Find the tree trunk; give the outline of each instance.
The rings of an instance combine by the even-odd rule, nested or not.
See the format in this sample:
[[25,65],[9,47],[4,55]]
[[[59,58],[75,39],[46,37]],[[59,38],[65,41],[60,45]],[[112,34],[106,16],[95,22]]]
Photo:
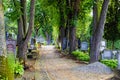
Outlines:
[[62,25],[60,28],[60,32],[61,44],[61,49],[64,50],[65,50],[65,45],[63,44],[65,44],[64,40],[65,36],[65,29]]
[[[34,24],[34,19],[35,5],[35,0],[31,0],[30,5],[30,15],[29,26],[27,31],[25,34],[26,29],[25,31],[26,19],[25,18],[26,14],[25,13],[21,15],[23,16],[22,18],[20,14],[20,17],[18,21],[18,40],[17,38],[18,46],[18,58],[21,60],[25,61],[26,57],[27,47],[28,42],[32,33],[33,28]],[[25,9],[20,9],[23,10],[24,10]],[[25,6],[24,4],[23,7]],[[21,11],[23,12],[25,11]]]
[[61,42],[60,40],[61,44],[61,50],[65,50],[67,46],[66,44],[68,43],[65,41],[66,37],[65,32],[65,26],[66,28],[65,23],[65,13],[64,15],[65,11],[64,6],[64,1],[60,0],[58,0],[59,5],[58,3],[59,7],[60,17],[60,29],[59,27],[60,31],[60,38]]
[[98,13],[98,8],[97,3],[98,5],[98,0],[94,0],[94,2],[93,6],[94,4],[93,9],[93,25],[94,23],[93,28],[93,33],[94,33],[97,27],[98,21],[98,16],[99,18]]
[[27,15],[26,17],[27,10],[27,6],[26,8],[27,3],[26,2],[28,1],[24,0],[21,0],[21,6],[22,6],[21,10],[23,14],[22,17],[23,21],[24,19],[23,24],[23,28],[24,38],[26,36],[27,28]]
[[[75,1],[72,1],[72,0],[67,0],[67,4],[71,9],[69,9],[69,13],[68,13],[68,25],[69,25],[69,44],[70,46],[69,46],[69,52],[71,55],[72,51],[76,50],[76,34],[75,34],[76,33],[76,24],[73,21],[77,21],[77,18],[79,13],[79,4],[80,4],[80,0],[75,0]],[[73,9],[73,10],[72,10]]]
[[50,45],[51,41],[51,35],[46,32],[45,35],[46,33],[46,37],[47,45]]
[[112,49],[114,49],[114,43],[115,41],[113,39],[112,44]]
[[93,30],[94,31],[92,39],[92,43],[90,55],[90,63],[91,63],[95,62],[99,60],[100,52],[100,45],[103,34],[104,29],[104,25],[106,17],[108,6],[109,0],[104,0],[102,7],[102,10],[100,15],[100,19],[99,20],[98,25],[95,31]]
[[5,27],[4,22],[4,18],[3,5],[2,7],[3,3],[2,5],[2,0],[0,0],[0,56],[6,56],[7,53],[6,48],[5,34]]
[[70,47],[69,52],[71,55],[72,51],[76,50],[76,33],[75,35],[76,31],[76,27],[70,27],[69,30],[69,45]]
[[4,18],[4,13],[3,9],[5,9],[3,7],[2,0],[0,0],[0,80],[2,80],[1,77],[2,77],[6,78],[4,80],[6,80],[7,77],[8,80],[14,80],[14,74],[12,70],[10,70],[10,66],[8,65],[7,54],[6,44],[5,35],[5,31]]

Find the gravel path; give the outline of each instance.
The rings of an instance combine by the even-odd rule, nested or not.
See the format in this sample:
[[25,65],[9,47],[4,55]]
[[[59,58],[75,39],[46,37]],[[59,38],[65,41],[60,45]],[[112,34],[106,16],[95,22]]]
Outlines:
[[25,75],[24,73],[23,79],[14,79],[17,80],[111,80],[107,78],[111,78],[113,75],[110,70],[111,69],[109,69],[104,65],[100,63],[89,64],[89,65],[77,63],[77,62],[71,59],[65,58],[67,57],[62,57],[62,58],[58,55],[61,53],[56,52],[56,48],[55,50],[54,46],[42,46],[42,48],[40,48],[40,55],[38,59],[34,61],[28,61],[33,65],[35,69],[31,70],[25,71]]
[[[106,80],[114,75],[110,72],[111,73],[104,73],[104,70],[102,75],[100,72],[100,74],[96,72],[98,71],[93,71],[93,73],[90,72],[93,70],[90,70],[88,72],[86,68],[90,67],[89,66],[90,65],[75,63],[77,62],[70,59],[62,58],[59,57],[61,56],[57,55],[60,53],[56,53],[54,47],[52,46],[42,46],[42,49],[40,50],[41,52],[42,58],[43,56],[44,67],[51,80]],[[89,67],[83,68],[84,66],[88,66]],[[82,71],[84,70],[86,69],[86,71]],[[82,70],[81,70],[82,68],[84,69]],[[41,79],[40,79],[38,80],[43,80]],[[97,69],[92,69],[95,70]],[[99,64],[98,62],[97,64]]]

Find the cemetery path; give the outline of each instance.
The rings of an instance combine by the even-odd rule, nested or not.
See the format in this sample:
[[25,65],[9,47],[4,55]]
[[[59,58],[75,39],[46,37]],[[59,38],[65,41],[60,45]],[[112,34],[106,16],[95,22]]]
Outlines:
[[43,65],[41,65],[44,76],[41,78],[39,78],[35,77],[38,78],[34,80],[109,80],[107,79],[111,77],[111,75],[105,74],[99,74],[91,73],[87,72],[87,73],[75,70],[81,66],[87,65],[85,64],[75,63],[77,62],[71,59],[67,59],[66,57],[60,57],[59,52],[57,52],[55,48],[53,47],[55,46],[42,46],[42,48],[40,50],[40,60],[39,58],[38,62]]

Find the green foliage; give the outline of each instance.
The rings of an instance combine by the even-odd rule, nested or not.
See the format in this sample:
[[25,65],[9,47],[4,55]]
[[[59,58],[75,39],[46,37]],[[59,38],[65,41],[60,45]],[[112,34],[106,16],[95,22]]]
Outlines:
[[8,78],[6,76],[0,75],[0,80],[8,80]]
[[79,60],[84,61],[89,61],[90,58],[88,53],[86,53],[79,51],[73,51],[72,54],[73,55]]
[[77,38],[80,38],[82,40],[88,40],[89,37],[90,39],[90,32],[89,34],[90,30],[90,27],[89,27],[92,21],[92,17],[91,14],[92,10],[92,6],[93,2],[89,0],[84,0],[82,1],[81,2],[80,7],[79,20],[77,20],[76,29],[76,34]]
[[[0,61],[2,61],[2,66],[0,66],[0,80],[4,79],[2,80],[9,80],[7,79],[11,80],[14,80],[14,73],[15,75],[15,76],[20,75],[20,76],[23,75],[24,71],[23,65],[21,65],[19,61],[16,61],[15,63],[15,57],[13,53],[8,53],[7,56],[7,58],[5,58],[1,57]],[[4,66],[4,67],[3,68],[3,66]]]
[[73,55],[76,57],[80,54],[80,51],[73,51],[72,54]]
[[6,71],[7,73],[7,64],[6,57],[2,56],[0,56],[0,80],[3,79],[4,80],[8,79],[8,77]]
[[7,60],[8,70],[7,74],[11,75],[10,76],[9,79],[12,79],[10,80],[14,79],[14,72],[15,62],[15,58],[13,53],[8,53],[7,56]]
[[8,65],[11,70],[14,71],[15,63],[15,57],[13,53],[8,53],[7,58]]
[[[0,65],[1,63],[0,68],[0,80],[14,80],[14,71],[11,67],[10,62],[12,62],[10,59],[10,56],[7,57],[9,58],[3,57],[5,56],[0,56],[0,62],[1,60]],[[11,64],[12,64],[13,63],[11,63]]]
[[20,76],[24,74],[24,69],[23,64],[22,66],[18,60],[15,60],[15,57],[13,53],[8,53],[7,57],[7,61],[9,70],[8,74],[12,74],[14,78],[14,73],[15,75],[16,76]]
[[15,71],[14,72],[16,76],[20,76],[24,74],[24,69],[23,65],[21,65],[19,61],[16,61],[15,68],[14,69]]
[[120,39],[120,30],[119,32],[120,28],[119,30],[120,26],[119,24],[120,20],[120,13],[119,15],[120,11],[119,9],[120,7],[120,1],[118,0],[111,0],[110,3],[110,5],[109,5],[107,14],[105,28],[104,33],[105,31],[104,36],[104,38],[107,40],[115,42],[116,41]]
[[117,68],[118,61],[114,59],[109,60],[106,59],[99,61],[113,69]]

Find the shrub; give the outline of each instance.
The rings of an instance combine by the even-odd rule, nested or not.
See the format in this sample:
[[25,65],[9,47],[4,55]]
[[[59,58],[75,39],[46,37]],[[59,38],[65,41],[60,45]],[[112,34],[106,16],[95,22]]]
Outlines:
[[80,53],[77,57],[78,60],[85,61],[89,61],[90,58],[88,53],[86,53],[80,52]]
[[72,54],[73,56],[77,57],[80,53],[80,51],[73,51]]
[[7,74],[8,71],[7,58],[4,56],[0,56],[0,80],[8,80],[9,76],[8,72]]
[[24,66],[19,63],[21,62],[17,61],[16,60],[15,69],[14,67],[14,72],[16,76],[20,76],[24,74]]
[[13,53],[8,53],[7,57],[7,61],[9,69],[10,74],[14,74],[12,75],[16,74],[14,75],[16,76],[20,75],[19,76],[23,75],[24,71],[24,68],[22,64],[19,64],[21,63],[17,60],[15,60],[15,57]]
[[8,57],[0,56],[0,61],[1,61],[0,65],[1,63],[0,68],[0,80],[14,80],[14,74],[17,75],[15,74],[19,75],[23,75],[24,72],[23,65],[21,65],[19,61],[16,61],[15,63],[15,57],[13,53],[8,53],[7,56]]
[[7,61],[8,69],[7,67],[8,71],[7,74],[10,75],[8,76],[10,80],[13,80],[14,78],[14,73],[15,61],[15,57],[13,53],[8,53],[7,56]]
[[84,61],[89,61],[90,58],[88,53],[86,53],[79,51],[73,51],[72,54],[73,55],[79,60]]
[[107,60],[109,59],[106,59],[99,61],[104,64],[113,69],[117,68],[118,61],[115,59]]
[[8,78],[6,76],[0,75],[0,80],[8,80]]

